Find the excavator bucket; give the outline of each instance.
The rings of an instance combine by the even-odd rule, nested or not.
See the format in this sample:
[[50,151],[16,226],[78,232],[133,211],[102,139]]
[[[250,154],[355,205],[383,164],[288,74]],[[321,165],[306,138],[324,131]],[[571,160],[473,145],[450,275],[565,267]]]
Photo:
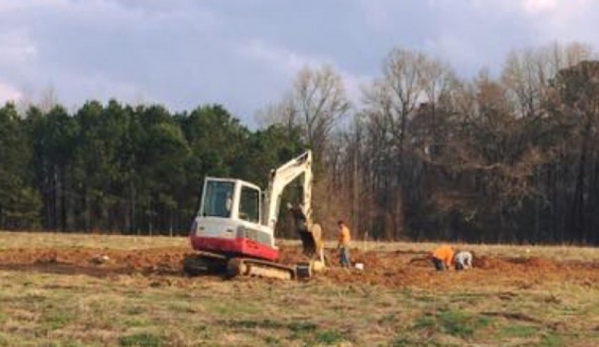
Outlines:
[[[305,214],[300,206],[290,207],[290,210],[293,216],[297,233],[302,243],[303,253],[310,258],[313,257],[317,250],[318,245],[321,238],[321,230],[320,226],[316,224],[309,228]],[[318,239],[315,238],[313,232],[314,226],[317,226],[318,232]]]
[[311,257],[316,253],[316,244],[311,232],[306,230],[299,230],[298,232],[300,239],[302,243],[303,252],[306,256]]
[[298,230],[299,235],[302,242],[303,252],[310,260],[311,270],[313,272],[318,272],[324,270],[325,266],[324,245],[322,238],[322,230],[319,224],[313,224],[311,230]]
[[[303,266],[309,268],[308,272],[310,277],[313,272],[321,272],[326,268],[324,256],[324,250],[320,235],[320,226],[317,224],[315,224],[317,233],[313,233],[313,231],[299,231],[301,242],[302,240],[303,253],[310,259],[308,263]],[[300,274],[299,267],[298,269],[298,275]]]

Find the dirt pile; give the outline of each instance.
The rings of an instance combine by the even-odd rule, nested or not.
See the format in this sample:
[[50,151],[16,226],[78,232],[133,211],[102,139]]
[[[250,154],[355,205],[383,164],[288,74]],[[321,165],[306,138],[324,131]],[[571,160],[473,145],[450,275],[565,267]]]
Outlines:
[[[585,284],[599,283],[599,264],[579,262],[563,262],[539,257],[523,258],[503,258],[480,256],[475,257],[473,270],[457,272],[453,271],[441,272],[435,271],[429,259],[422,252],[410,251],[385,252],[352,250],[352,260],[364,264],[364,270],[338,268],[336,250],[328,250],[326,255],[331,265],[324,273],[317,274],[314,280],[347,285],[361,284],[376,285],[394,288],[413,287],[436,289],[444,289],[465,286],[475,287],[481,284],[530,288],[545,281],[566,281]],[[182,269],[183,258],[192,252],[187,248],[158,248],[138,250],[90,249],[12,249],[0,251],[0,270],[39,271],[63,274],[81,274],[99,277],[138,274],[162,278],[166,280],[186,281]],[[281,262],[285,264],[293,264],[306,261],[299,247],[287,247],[281,249]]]
[[360,283],[393,287],[413,287],[435,289],[449,289],[459,287],[477,288],[482,283],[489,286],[495,285],[503,287],[510,286],[521,288],[531,288],[544,282],[551,281],[555,282],[564,281],[583,284],[596,283],[599,279],[599,265],[592,263],[570,262],[562,262],[550,259],[537,257],[523,258],[507,258],[478,256],[474,258],[473,263],[474,269],[457,272],[452,270],[444,272],[435,271],[432,264],[426,255],[418,252],[370,252],[362,253],[355,251],[351,255],[356,261],[365,263],[365,270],[332,268],[322,275],[338,283],[349,284]]

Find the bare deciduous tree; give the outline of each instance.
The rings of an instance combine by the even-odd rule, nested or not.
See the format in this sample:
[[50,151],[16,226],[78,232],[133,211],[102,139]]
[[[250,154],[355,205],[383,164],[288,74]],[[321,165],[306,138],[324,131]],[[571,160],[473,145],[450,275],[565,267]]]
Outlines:
[[321,155],[325,150],[328,137],[334,126],[350,109],[350,103],[347,97],[343,81],[339,74],[330,66],[325,66],[320,69],[304,68],[297,76],[294,84],[293,97],[293,102],[294,108],[298,113],[298,120],[305,130],[307,143],[313,148],[317,155]]
[[316,157],[320,160],[324,154],[329,137],[336,124],[350,111],[351,105],[347,97],[343,81],[339,73],[330,64],[319,68],[306,67],[297,74],[290,92],[284,96],[279,103],[269,106],[257,116],[259,122],[263,124],[272,124],[276,123],[283,124],[290,128],[298,126],[302,128],[305,135],[306,144],[312,148]]
[[573,66],[584,60],[589,59],[592,55],[592,47],[575,42],[565,46],[555,43],[551,45],[537,48],[532,48],[519,51],[512,51],[507,58],[502,73],[502,82],[506,87],[511,96],[519,106],[519,116],[538,116],[541,108],[541,103],[544,98],[551,79],[562,69]]

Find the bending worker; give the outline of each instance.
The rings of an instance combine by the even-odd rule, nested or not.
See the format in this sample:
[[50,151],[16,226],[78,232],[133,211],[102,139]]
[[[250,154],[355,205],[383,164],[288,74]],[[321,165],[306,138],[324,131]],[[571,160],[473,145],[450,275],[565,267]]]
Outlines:
[[442,245],[434,250],[431,254],[433,264],[438,271],[442,271],[450,268],[453,262],[454,252],[452,248],[446,245]]
[[454,258],[455,268],[457,270],[463,270],[467,269],[472,268],[472,259],[473,257],[471,252],[467,251],[458,251]]

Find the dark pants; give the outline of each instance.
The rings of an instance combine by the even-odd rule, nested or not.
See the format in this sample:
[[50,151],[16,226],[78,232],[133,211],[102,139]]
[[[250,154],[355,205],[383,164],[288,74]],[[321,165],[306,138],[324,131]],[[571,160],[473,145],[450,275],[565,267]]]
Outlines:
[[432,261],[437,271],[441,271],[445,270],[445,265],[443,261],[437,258],[433,258]]

